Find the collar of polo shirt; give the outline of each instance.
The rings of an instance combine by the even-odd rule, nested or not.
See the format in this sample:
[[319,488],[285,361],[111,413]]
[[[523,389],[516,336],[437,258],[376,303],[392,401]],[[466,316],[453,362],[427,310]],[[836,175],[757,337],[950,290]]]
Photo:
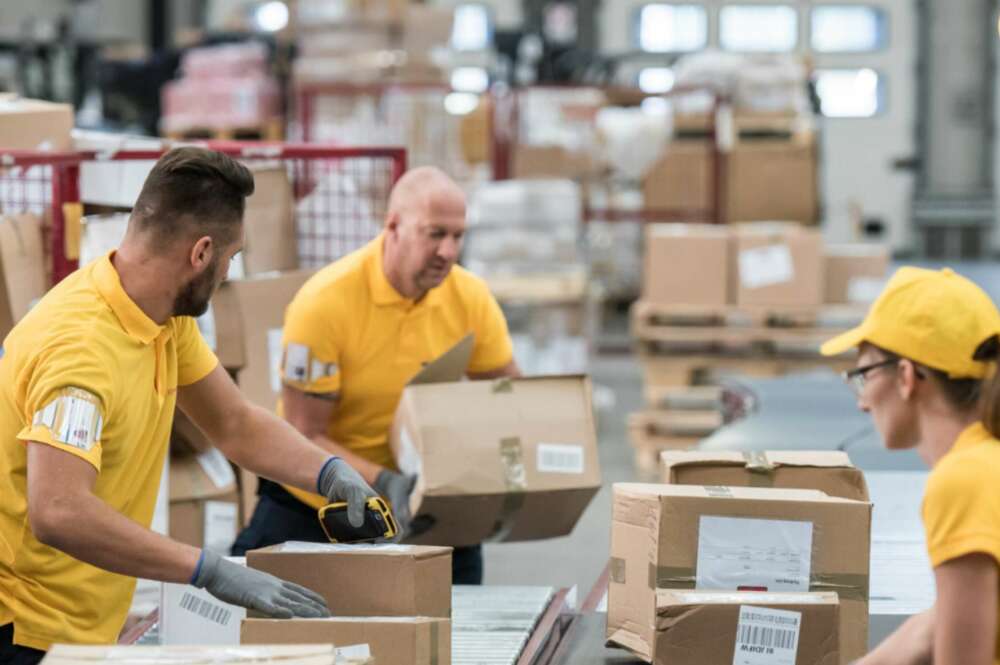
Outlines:
[[140,342],[147,345],[153,343],[167,327],[159,325],[145,314],[142,310],[126,293],[121,283],[120,277],[113,265],[112,260],[114,250],[98,261],[95,267],[93,275],[97,289],[108,304],[127,333]]
[[368,280],[374,304],[381,306],[388,306],[393,305],[409,307],[419,306],[436,307],[441,304],[439,289],[452,278],[450,273],[441,284],[427,292],[423,299],[417,303],[401,295],[391,284],[385,274],[383,259],[384,245],[384,232],[377,237],[372,259],[368,264]]

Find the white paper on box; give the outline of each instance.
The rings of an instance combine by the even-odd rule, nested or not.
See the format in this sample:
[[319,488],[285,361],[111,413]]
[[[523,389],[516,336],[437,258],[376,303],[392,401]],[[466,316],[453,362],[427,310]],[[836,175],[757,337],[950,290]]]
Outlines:
[[204,525],[203,540],[205,549],[221,554],[227,554],[237,536],[238,514],[238,505],[232,502],[206,501],[204,507]]
[[537,471],[547,473],[583,474],[585,469],[585,458],[583,446],[579,445],[544,443],[539,443],[537,449]]
[[887,281],[885,278],[860,277],[854,277],[849,280],[847,291],[847,299],[849,303],[856,304],[869,304],[876,300],[881,293]]
[[408,553],[415,551],[415,546],[409,545],[385,544],[352,544],[318,543],[299,541],[289,541],[276,546],[275,551],[285,553],[381,553]]
[[747,249],[740,252],[738,263],[739,273],[742,286],[749,289],[755,289],[794,281],[794,268],[790,248],[784,244],[776,244],[757,248]]
[[705,589],[792,592],[809,590],[813,526],[811,522],[701,516],[699,524],[696,589]]
[[[235,646],[239,644],[241,621],[246,618],[246,608],[224,603],[203,589],[183,584],[163,583],[160,600],[160,640],[163,645],[204,645]],[[245,567],[245,558],[226,557],[226,560]]]
[[268,353],[270,373],[270,381],[272,392],[277,393],[281,391],[281,364],[283,352],[282,343],[283,332],[281,328],[268,329],[267,335]]
[[400,431],[400,447],[398,463],[399,468],[404,474],[420,476],[422,471],[422,461],[414,443],[407,429],[403,426]]
[[225,456],[217,448],[210,448],[210,449],[197,455],[196,460],[201,468],[209,478],[215,487],[219,489],[227,488],[236,482],[235,474],[231,466]]
[[795,665],[801,622],[801,613],[792,611],[750,606],[740,606],[739,617],[736,634],[733,665]]

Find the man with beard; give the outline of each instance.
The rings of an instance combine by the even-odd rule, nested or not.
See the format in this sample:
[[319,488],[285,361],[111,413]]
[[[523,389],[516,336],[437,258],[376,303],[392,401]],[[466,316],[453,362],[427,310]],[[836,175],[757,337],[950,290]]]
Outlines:
[[0,368],[0,551],[0,663],[37,663],[52,643],[114,643],[124,623],[137,577],[198,585],[224,601],[254,609],[272,617],[317,617],[329,615],[324,599],[306,589],[149,531],[176,402],[231,460],[262,475],[348,503],[353,524],[362,524],[364,503],[374,492],[346,462],[315,446],[284,421],[245,401],[199,334],[193,317],[202,313],[242,244],[245,197],[253,191],[253,176],[244,166],[224,155],[195,147],[169,151],[152,169],[137,200],[124,241],[118,249],[75,272],[48,293],[6,338]]
[[[384,231],[373,242],[316,273],[301,289],[285,312],[282,413],[296,428],[326,450],[347,460],[377,491],[389,500],[404,531],[409,517],[408,499],[416,479],[399,474],[386,439],[404,385],[424,366],[471,333],[475,341],[467,375],[475,380],[519,376],[504,316],[483,281],[456,265],[466,226],[465,193],[441,171],[424,166],[404,174],[391,193]],[[316,519],[316,508],[324,504],[321,496],[261,480],[259,502],[251,522],[234,544],[234,554],[288,540],[322,541],[324,537]],[[483,573],[481,546],[456,548],[453,559],[453,581],[457,584],[481,584]]]

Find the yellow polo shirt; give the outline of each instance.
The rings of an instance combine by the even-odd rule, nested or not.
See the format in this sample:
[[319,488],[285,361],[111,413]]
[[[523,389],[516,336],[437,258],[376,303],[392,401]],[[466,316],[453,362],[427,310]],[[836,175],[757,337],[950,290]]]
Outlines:
[[[475,343],[467,372],[489,372],[506,366],[513,358],[512,345],[503,313],[484,281],[456,265],[443,282],[417,302],[404,298],[390,285],[383,271],[383,235],[366,246],[323,269],[308,280],[286,310],[283,337],[282,379],[286,384],[310,393],[339,393],[340,398],[326,433],[331,440],[382,466],[396,468],[387,440],[393,417],[405,385],[426,363],[431,362],[472,332]],[[285,488],[305,503],[319,508],[326,503],[324,498],[293,488]]]
[[131,603],[136,579],[98,569],[37,541],[27,519],[26,441],[48,444],[86,461],[98,471],[94,494],[127,517],[148,528],[151,523],[168,442],[178,385],[192,384],[209,374],[218,362],[201,337],[192,317],[176,317],[159,327],[125,294],[109,254],[74,273],[49,292],[11,332],[4,342],[0,371],[0,536],[12,552],[0,552],[0,626],[14,622],[14,643],[46,651],[54,643],[106,644],[116,642]]
[[[992,437],[982,424],[977,423],[964,430],[950,450],[933,469],[928,479],[922,510],[930,559],[934,567],[969,554],[978,553],[989,555],[1000,567],[1000,467],[1000,441]],[[994,664],[1000,665],[1000,638],[995,648]]]

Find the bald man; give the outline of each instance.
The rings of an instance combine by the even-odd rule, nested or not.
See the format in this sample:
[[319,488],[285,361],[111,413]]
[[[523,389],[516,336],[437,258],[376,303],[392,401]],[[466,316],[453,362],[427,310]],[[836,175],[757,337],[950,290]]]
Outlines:
[[[388,434],[403,388],[420,369],[472,333],[475,344],[466,375],[473,380],[519,376],[504,315],[483,281],[456,265],[466,227],[465,193],[444,172],[426,167],[410,171],[401,178],[391,193],[384,231],[368,245],[322,269],[303,286],[286,311],[283,342],[281,415],[323,449],[345,459],[390,502],[404,530],[410,521],[408,500],[416,479],[399,473],[388,445]],[[233,554],[290,540],[325,541],[315,510],[327,502],[323,497],[262,480],[259,489],[260,500],[249,527],[237,539]],[[453,560],[453,576],[455,584],[480,584],[483,573],[481,547],[456,548]]]

